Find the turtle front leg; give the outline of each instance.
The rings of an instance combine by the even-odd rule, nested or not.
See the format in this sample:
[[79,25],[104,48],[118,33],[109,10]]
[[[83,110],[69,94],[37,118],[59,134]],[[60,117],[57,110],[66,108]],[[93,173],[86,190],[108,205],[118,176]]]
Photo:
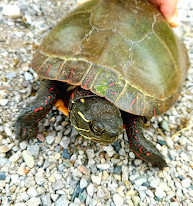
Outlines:
[[34,101],[29,104],[24,111],[20,113],[16,121],[16,138],[20,140],[20,141],[27,140],[28,140],[37,136],[38,130],[38,122],[51,110],[54,105],[55,104],[58,92],[57,82],[51,80],[43,79],[41,83],[40,89],[38,90],[38,94]]
[[145,161],[152,164],[155,167],[159,167],[157,168],[162,169],[165,167],[167,167],[167,164],[163,156],[159,151],[150,141],[146,140],[143,134],[142,129],[144,121],[144,118],[140,116],[133,115],[125,112],[122,112],[122,116],[129,142],[129,146],[132,151],[136,154],[136,156]]

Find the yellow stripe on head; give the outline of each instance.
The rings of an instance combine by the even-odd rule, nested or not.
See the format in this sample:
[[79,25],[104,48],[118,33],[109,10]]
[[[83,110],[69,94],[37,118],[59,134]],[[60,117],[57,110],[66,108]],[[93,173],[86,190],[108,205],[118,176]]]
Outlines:
[[86,119],[83,114],[82,112],[81,114],[80,110],[78,113],[81,118],[86,122],[90,122],[90,120]]

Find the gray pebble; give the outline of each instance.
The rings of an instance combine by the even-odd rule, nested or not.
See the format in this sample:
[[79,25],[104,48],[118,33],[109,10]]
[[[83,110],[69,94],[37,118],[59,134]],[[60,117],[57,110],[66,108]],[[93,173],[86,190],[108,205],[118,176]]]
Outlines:
[[51,198],[49,194],[45,194],[47,195],[41,195],[42,205],[43,206],[51,206],[52,202],[51,204]]
[[61,195],[55,203],[55,206],[68,206],[69,205],[69,201],[66,196],[67,195]]
[[37,145],[30,145],[27,147],[27,151],[30,155],[34,156],[38,156],[39,154],[39,146]]

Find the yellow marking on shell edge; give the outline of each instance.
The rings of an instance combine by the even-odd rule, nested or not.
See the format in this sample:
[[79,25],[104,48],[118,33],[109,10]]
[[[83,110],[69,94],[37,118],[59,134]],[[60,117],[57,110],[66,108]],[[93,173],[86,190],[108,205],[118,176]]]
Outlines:
[[76,127],[74,128],[81,131],[90,132],[90,130],[82,129],[84,128],[79,128],[76,126],[72,124],[73,127]]
[[91,121],[89,119],[88,121],[80,111],[78,113],[79,115],[84,121],[89,122]]
[[80,99],[80,100],[83,104],[85,101],[84,99]]

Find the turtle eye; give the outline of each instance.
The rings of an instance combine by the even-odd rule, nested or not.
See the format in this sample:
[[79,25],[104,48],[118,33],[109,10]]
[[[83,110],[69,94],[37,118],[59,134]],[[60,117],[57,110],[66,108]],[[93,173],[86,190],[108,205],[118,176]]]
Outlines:
[[88,123],[90,124],[90,128],[93,133],[97,135],[102,135],[100,134],[104,132],[104,127],[102,123],[98,121],[94,120],[92,120]]

